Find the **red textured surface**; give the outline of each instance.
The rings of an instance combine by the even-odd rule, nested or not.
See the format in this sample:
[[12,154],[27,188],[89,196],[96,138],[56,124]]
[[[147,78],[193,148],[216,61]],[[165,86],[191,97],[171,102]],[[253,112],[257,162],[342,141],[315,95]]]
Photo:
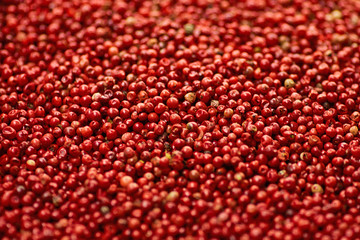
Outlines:
[[153,239],[249,239],[253,240],[360,239],[360,143],[358,130],[360,118],[359,71],[360,0],[253,0],[231,1],[207,0],[152,1],[68,0],[0,1],[0,238],[5,240],[16,239],[62,239]]

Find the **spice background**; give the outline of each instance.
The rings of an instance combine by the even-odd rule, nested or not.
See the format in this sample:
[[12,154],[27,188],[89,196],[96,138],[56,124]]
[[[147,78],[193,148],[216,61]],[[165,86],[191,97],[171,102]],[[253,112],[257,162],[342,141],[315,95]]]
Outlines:
[[127,240],[146,239],[155,240],[190,239],[293,240],[360,240],[360,45],[360,1],[352,0],[143,0],[126,1],[120,0],[1,0],[0,5],[0,238],[4,240],[67,240],[80,239]]

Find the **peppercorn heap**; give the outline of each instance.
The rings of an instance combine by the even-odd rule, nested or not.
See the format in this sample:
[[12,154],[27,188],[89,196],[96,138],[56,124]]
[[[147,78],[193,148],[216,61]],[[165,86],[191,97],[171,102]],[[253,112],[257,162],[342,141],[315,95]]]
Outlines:
[[360,233],[360,94],[360,19],[360,1],[352,0],[177,0],[150,1],[146,0],[1,0],[0,5],[0,235],[4,240],[89,239],[167,239],[209,239],[294,240],[359,239]]

